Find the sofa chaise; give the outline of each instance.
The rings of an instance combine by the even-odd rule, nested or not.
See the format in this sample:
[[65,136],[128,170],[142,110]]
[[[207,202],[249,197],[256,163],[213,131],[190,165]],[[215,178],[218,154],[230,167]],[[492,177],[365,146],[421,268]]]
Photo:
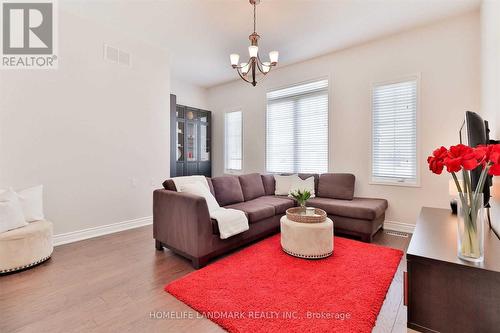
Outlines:
[[[221,207],[243,210],[249,221],[249,230],[226,239],[220,239],[216,220],[211,220],[205,198],[188,193],[177,192],[173,181],[169,179],[163,183],[164,189],[155,190],[153,194],[153,233],[156,247],[159,251],[165,247],[192,261],[192,265],[197,269],[207,264],[209,260],[241,246],[279,232],[279,221],[288,208],[296,206],[296,202],[286,196],[275,195],[275,180],[273,175],[253,173],[239,176],[226,176],[207,178],[210,190]],[[300,178],[314,177],[316,197],[309,200],[307,205],[323,209],[334,222],[335,234],[346,234],[357,237],[366,242],[371,242],[373,235],[382,227],[388,203],[385,199],[363,198],[354,197],[355,176],[351,174],[326,173],[321,175],[315,174],[299,174]]]

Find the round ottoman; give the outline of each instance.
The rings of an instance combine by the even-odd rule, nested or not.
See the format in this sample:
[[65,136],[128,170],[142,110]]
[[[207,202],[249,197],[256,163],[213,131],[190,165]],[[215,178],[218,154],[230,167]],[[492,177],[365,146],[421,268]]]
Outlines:
[[53,239],[52,241],[53,228],[52,223],[46,220],[30,222],[27,226],[8,231],[0,234],[0,274],[20,270],[40,263],[50,258],[53,250]]
[[318,223],[300,223],[289,220],[285,215],[280,219],[281,235],[281,244],[283,251],[293,256],[310,259],[323,258],[330,256],[333,252],[334,247],[333,240],[333,223],[331,219],[327,218],[324,222]]

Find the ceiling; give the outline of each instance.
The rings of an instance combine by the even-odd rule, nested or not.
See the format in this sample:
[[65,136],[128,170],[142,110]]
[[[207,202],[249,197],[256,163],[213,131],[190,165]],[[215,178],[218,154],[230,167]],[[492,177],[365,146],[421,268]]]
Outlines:
[[[209,87],[236,79],[236,74],[229,64],[229,53],[241,54],[241,61],[247,58],[248,36],[252,31],[252,8],[247,0],[165,0],[161,1],[141,0],[132,1],[122,0],[83,0],[77,1],[61,0],[62,9],[73,11],[85,17],[105,22],[128,32],[135,37],[166,48],[171,55],[171,69],[173,77],[198,86]],[[477,9],[481,0],[263,0],[257,7],[257,31],[261,36],[259,47],[265,59],[269,51],[277,49],[280,53],[279,67],[301,61],[400,31]]]

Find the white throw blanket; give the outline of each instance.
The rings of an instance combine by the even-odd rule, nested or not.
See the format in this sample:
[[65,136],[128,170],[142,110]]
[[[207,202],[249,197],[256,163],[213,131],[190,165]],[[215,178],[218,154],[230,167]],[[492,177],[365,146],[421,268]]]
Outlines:
[[210,217],[216,220],[218,224],[220,236],[221,239],[225,239],[245,231],[249,229],[248,219],[247,218],[243,211],[232,209],[227,209],[219,206],[216,200],[210,191],[207,180],[204,176],[187,176],[185,177],[178,177],[172,178],[178,192],[184,192],[204,197],[207,203]]

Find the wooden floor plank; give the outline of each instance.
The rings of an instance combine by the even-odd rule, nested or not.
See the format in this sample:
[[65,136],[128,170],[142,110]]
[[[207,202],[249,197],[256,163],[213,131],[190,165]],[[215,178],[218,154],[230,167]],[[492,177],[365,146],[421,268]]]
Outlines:
[[[0,276],[0,332],[146,332],[194,332],[207,333],[225,332],[222,328],[205,318],[189,319],[152,318],[155,312],[194,312],[191,308],[163,291],[164,285],[193,271],[190,262],[168,251],[159,252],[154,249],[151,226],[148,226],[56,247],[52,259],[32,269],[15,274]],[[406,268],[403,260],[393,281],[377,321],[376,332],[389,332],[405,328],[406,308],[401,305],[402,281],[402,271]],[[403,238],[379,232],[374,238],[374,242],[378,244],[406,250],[410,238]]]
[[399,276],[403,274],[402,263],[400,263],[394,279],[389,289],[380,312],[375,326],[373,330],[374,333],[392,332],[393,327],[395,322],[401,305],[402,299],[402,289],[400,283],[397,282]]

